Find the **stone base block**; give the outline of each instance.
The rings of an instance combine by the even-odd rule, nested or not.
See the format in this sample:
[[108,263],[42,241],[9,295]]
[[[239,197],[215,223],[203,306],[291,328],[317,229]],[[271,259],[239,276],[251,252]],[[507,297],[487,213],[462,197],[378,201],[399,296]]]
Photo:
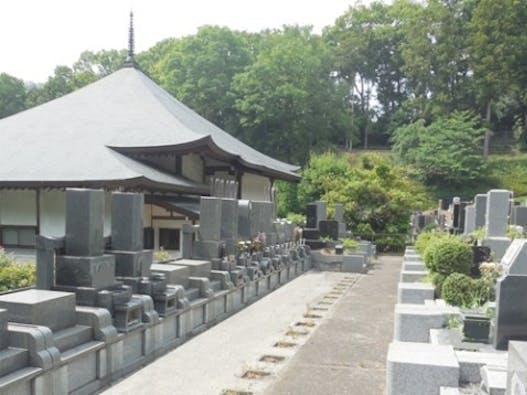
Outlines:
[[403,262],[403,271],[426,271],[426,267],[424,263],[422,262],[414,261],[416,262]]
[[460,369],[452,346],[447,346],[418,343],[394,342],[390,344],[387,358],[386,385],[386,395],[409,395],[440,394],[440,387],[459,387],[459,373]]
[[102,256],[90,257],[66,256],[56,256],[56,281],[57,285],[88,287],[99,289],[110,287],[115,284],[115,257],[112,255],[100,255]]
[[482,379],[480,370],[484,365],[489,364],[496,366],[501,366],[504,370],[507,365],[507,354],[504,352],[478,352],[457,350],[455,351],[460,367],[460,383],[480,383]]
[[427,271],[410,271],[402,270],[400,274],[400,282],[421,282],[424,280],[428,273]]
[[121,277],[146,277],[150,276],[150,265],[152,264],[153,256],[153,250],[133,251],[117,251],[113,250],[109,252],[115,256],[115,275]]
[[514,341],[510,341],[508,348],[507,375],[507,384],[508,394],[522,393],[521,390],[525,393],[527,393],[527,342]]
[[222,241],[200,240],[196,240],[193,245],[193,257],[204,259],[208,259],[219,258],[221,257],[221,252],[225,245]]
[[181,259],[174,262],[175,265],[188,267],[190,271],[190,276],[195,277],[209,277],[212,269],[212,265],[211,261],[207,260],[183,259]]
[[424,300],[434,299],[435,288],[432,284],[426,283],[398,283],[398,302],[405,304],[424,304]]
[[413,304],[396,304],[394,316],[394,340],[406,342],[428,342],[430,329],[435,328],[441,328],[447,325],[448,319],[448,315],[454,312],[447,308],[443,308],[436,306]]
[[504,255],[511,243],[511,239],[504,237],[491,237],[482,240],[482,245],[490,248],[495,255],[499,262]]
[[168,284],[175,284],[180,285],[186,288],[190,287],[189,286],[189,278],[191,275],[191,271],[189,267],[185,266],[181,266],[173,264],[152,264],[151,269],[152,273],[164,274],[166,278]]
[[32,289],[24,291],[16,292],[0,296],[0,308],[7,310],[7,321],[29,324],[46,326],[53,331],[56,331],[70,327],[75,326],[77,322],[75,307],[76,298],[74,293],[69,293],[63,292]]
[[365,255],[342,255],[341,272],[345,272],[364,273],[367,272],[367,263]]
[[417,253],[406,253],[404,256],[403,260],[406,261],[411,262],[422,261],[422,260],[421,256]]

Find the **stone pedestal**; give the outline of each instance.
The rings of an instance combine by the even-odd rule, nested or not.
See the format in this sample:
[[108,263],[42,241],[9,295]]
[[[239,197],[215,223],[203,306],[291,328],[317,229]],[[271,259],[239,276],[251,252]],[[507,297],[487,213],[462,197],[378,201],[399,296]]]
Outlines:
[[63,285],[87,287],[93,288],[98,290],[115,285],[115,258],[111,255],[102,255],[100,256],[56,256],[56,282],[58,286]]
[[45,326],[50,328],[53,332],[76,325],[77,321],[75,309],[75,294],[71,293],[52,291],[31,289],[29,290],[11,293],[0,296],[0,308],[7,310],[7,320],[13,322]]

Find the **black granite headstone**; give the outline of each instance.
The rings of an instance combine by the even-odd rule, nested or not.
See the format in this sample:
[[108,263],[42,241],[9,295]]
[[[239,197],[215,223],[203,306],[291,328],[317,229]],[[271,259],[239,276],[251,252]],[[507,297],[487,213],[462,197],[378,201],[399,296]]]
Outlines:
[[306,205],[306,227],[309,228],[318,228],[317,210],[317,206],[316,203],[310,203]]
[[332,220],[321,220],[323,221],[319,221],[319,225],[320,235],[321,238],[328,237],[332,239],[333,240],[338,240],[339,236],[339,225],[338,221]]

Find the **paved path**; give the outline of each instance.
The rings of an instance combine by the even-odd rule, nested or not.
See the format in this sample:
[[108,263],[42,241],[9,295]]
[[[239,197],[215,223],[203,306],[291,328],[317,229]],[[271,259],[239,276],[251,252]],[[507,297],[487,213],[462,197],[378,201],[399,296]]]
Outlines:
[[[384,378],[384,363],[388,344],[391,340],[393,328],[393,311],[396,295],[396,286],[402,258],[385,256],[368,275],[327,272],[308,272],[238,313],[198,336],[107,390],[106,394],[153,394],[218,395],[227,390],[245,391],[254,394],[365,394],[383,394]],[[253,371],[249,377],[261,371],[269,375],[260,379],[249,379],[241,377],[248,371]],[[259,360],[263,356],[272,356],[273,362]],[[293,343],[292,347],[276,347],[277,342],[281,346]],[[230,395],[237,392],[224,392]]]
[[385,393],[385,363],[388,346],[393,337],[393,313],[397,295],[397,285],[402,259],[398,256],[382,256],[372,271],[351,288],[337,305],[332,317],[323,322],[308,342],[298,352],[284,371],[280,373],[277,381],[267,389],[266,395],[300,394],[305,395],[342,394],[365,395],[379,395]]

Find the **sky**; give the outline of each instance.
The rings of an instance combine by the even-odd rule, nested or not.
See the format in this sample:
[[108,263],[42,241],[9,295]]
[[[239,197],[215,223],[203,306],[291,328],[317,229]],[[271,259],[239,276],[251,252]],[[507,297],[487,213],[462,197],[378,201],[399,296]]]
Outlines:
[[28,81],[44,82],[57,65],[72,66],[83,50],[120,49],[127,47],[129,10],[134,11],[135,39],[136,52],[142,52],[161,40],[170,37],[180,37],[196,33],[198,27],[207,24],[225,26],[235,30],[257,31],[267,28],[279,28],[285,24],[312,25],[318,33],[323,27],[332,24],[338,16],[342,15],[355,0],[193,0],[187,1],[165,0],[7,0],[0,2],[0,71]]

